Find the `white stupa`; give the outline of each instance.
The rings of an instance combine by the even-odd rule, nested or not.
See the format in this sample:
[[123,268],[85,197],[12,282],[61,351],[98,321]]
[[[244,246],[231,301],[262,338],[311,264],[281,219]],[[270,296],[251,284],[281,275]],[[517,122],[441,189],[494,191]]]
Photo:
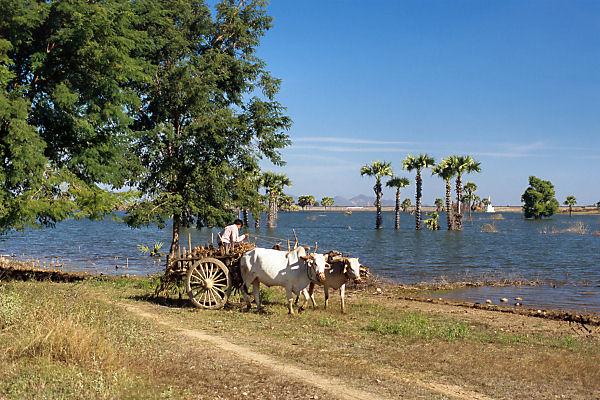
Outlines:
[[495,210],[491,203],[491,196],[489,196],[488,199],[488,203],[485,210],[486,213],[494,213],[495,211]]

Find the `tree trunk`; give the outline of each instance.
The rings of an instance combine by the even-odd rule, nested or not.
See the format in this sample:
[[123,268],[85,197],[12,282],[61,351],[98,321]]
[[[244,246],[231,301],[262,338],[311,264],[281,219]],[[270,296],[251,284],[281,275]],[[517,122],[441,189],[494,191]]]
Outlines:
[[376,196],[375,207],[376,205],[376,229],[380,229],[382,225],[381,199],[382,194],[381,183],[379,180],[375,183],[374,189]]
[[456,183],[457,205],[457,214],[455,217],[455,224],[456,230],[462,230],[462,212],[461,208],[462,198],[462,181],[461,176],[462,175],[458,174],[456,179]]
[[398,230],[400,229],[400,190],[399,187],[396,191],[395,206],[395,229]]
[[269,208],[267,222],[267,227],[270,228],[275,228],[276,226],[277,214],[277,208],[276,197],[274,193],[269,194]]
[[256,230],[260,229],[261,212],[254,213],[253,211],[254,225]]
[[569,215],[571,218],[572,214],[572,207],[573,206],[569,205]]
[[451,183],[450,179],[446,179],[445,181],[446,185],[446,193],[445,202],[447,218],[447,229],[449,230],[453,230],[453,223],[451,201]]
[[178,215],[173,216],[172,236],[172,240],[169,252],[167,263],[167,269],[170,264],[170,260],[178,256],[179,251],[180,233],[180,216]]
[[416,195],[415,214],[415,218],[416,230],[421,230],[421,208],[422,186],[422,180],[421,176],[420,169],[417,169],[416,178]]
[[249,213],[247,208],[244,208],[242,212],[243,212],[243,219],[244,227],[246,227],[246,229],[249,225]]

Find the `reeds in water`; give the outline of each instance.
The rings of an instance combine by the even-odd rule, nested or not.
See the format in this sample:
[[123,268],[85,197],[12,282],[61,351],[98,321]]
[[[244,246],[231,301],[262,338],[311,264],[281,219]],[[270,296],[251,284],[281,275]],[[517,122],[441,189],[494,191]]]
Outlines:
[[490,233],[497,233],[498,231],[496,224],[493,222],[491,223],[487,223],[482,225],[481,230],[481,232]]
[[580,221],[573,223],[567,227],[562,229],[554,226],[550,227],[545,227],[540,230],[540,233],[545,234],[566,234],[564,233],[584,235],[588,233],[589,229],[587,225]]

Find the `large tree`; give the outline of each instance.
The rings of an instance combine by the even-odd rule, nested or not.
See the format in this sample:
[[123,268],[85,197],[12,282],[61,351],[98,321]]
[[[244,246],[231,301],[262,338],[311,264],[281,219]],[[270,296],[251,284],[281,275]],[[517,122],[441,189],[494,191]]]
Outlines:
[[445,158],[438,164],[432,168],[432,174],[436,175],[443,179],[445,183],[445,208],[447,220],[447,230],[454,230],[454,220],[452,211],[451,196],[451,180],[454,176],[455,172],[451,162],[451,158]]
[[421,154],[417,156],[408,155],[403,161],[403,168],[409,171],[416,170],[416,176],[415,180],[416,184],[415,223],[416,230],[421,230],[421,211],[422,189],[422,178],[421,173],[423,169],[434,167],[435,159],[426,154]]
[[410,183],[409,179],[404,177],[393,177],[386,182],[386,186],[392,188],[396,188],[395,197],[395,228],[396,230],[400,229],[400,213],[401,209],[400,194],[401,189],[409,185]]
[[572,216],[572,212],[573,206],[577,204],[576,197],[572,195],[568,195],[566,199],[563,204],[568,206],[569,212],[569,216]]
[[280,81],[271,77],[264,62],[257,57],[256,50],[261,38],[271,26],[271,18],[266,13],[264,0],[251,0],[243,2],[224,0],[217,3],[214,14],[203,1],[165,0],[140,0],[132,3],[135,10],[135,26],[146,34],[138,46],[139,56],[147,62],[144,77],[132,83],[143,103],[137,108],[134,127],[136,134],[135,149],[143,168],[137,180],[133,182],[143,194],[143,200],[130,209],[126,221],[133,226],[156,223],[160,226],[172,217],[172,238],[170,254],[174,254],[179,245],[179,228],[190,226],[222,226],[231,220],[236,206],[236,193],[245,189],[235,183],[238,173],[253,173],[259,169],[258,162],[263,157],[278,165],[284,164],[278,150],[290,143],[285,131],[290,125],[290,119],[283,114],[284,109],[275,99]]
[[262,186],[264,186],[266,190],[268,201],[267,228],[272,228],[276,227],[278,216],[278,206],[281,196],[284,196],[283,190],[287,186],[291,186],[291,180],[284,174],[269,172],[264,172],[262,179]]
[[392,164],[388,162],[375,161],[370,164],[362,166],[360,172],[362,176],[367,176],[374,177],[376,181],[375,185],[373,187],[375,194],[376,220],[376,229],[380,229],[382,225],[381,203],[382,193],[382,188],[381,179],[386,176],[393,176],[393,171],[391,165]]
[[132,2],[113,0],[94,2],[82,0],[60,1],[37,1],[15,0],[2,2],[2,13],[0,17],[0,97],[0,230],[48,225],[70,217],[85,217],[100,218],[113,210],[119,198],[105,189],[122,187],[137,171],[137,159],[130,154],[132,112],[139,104],[139,98],[129,84],[142,75],[147,65],[144,59],[135,57],[139,40],[145,34],[132,24]]
[[456,177],[456,184],[455,186],[456,194],[457,212],[455,216],[455,221],[454,225],[457,230],[462,230],[462,211],[461,207],[462,201],[462,176],[465,174],[479,172],[481,171],[481,164],[470,155],[460,156],[454,155],[449,157],[449,162],[453,170]]
[[524,217],[538,219],[551,216],[558,210],[559,204],[555,196],[555,192],[553,184],[549,181],[538,178],[534,176],[529,176],[529,186],[522,195],[521,200],[524,204],[523,205]]

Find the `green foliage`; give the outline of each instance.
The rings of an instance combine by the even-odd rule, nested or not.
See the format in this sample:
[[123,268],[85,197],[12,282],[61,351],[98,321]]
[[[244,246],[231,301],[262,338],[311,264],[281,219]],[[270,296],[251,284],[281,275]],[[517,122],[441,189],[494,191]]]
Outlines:
[[571,207],[577,204],[576,197],[571,195],[567,197],[563,204]]
[[436,198],[434,202],[434,204],[436,208],[436,212],[440,213],[441,212],[443,211],[444,207],[444,200],[441,198]]
[[334,198],[330,197],[323,197],[321,200],[321,205],[326,208],[326,207],[330,207],[334,205]]
[[412,203],[410,199],[411,198],[407,198],[402,201],[401,206],[403,212],[408,212],[411,206],[412,208]]
[[274,99],[279,87],[279,81],[270,76],[263,61],[257,57],[256,50],[261,38],[271,26],[271,18],[267,15],[264,2],[257,0],[245,2],[222,1],[217,4],[214,16],[203,2],[167,1],[147,1],[133,3],[139,28],[147,33],[140,45],[141,57],[148,62],[146,79],[135,83],[142,104],[135,116],[136,145],[135,150],[144,170],[136,182],[145,199],[133,207],[126,220],[132,227],[156,222],[161,227],[169,217],[174,216],[174,232],[180,226],[222,226],[231,220],[236,206],[260,212],[262,199],[258,195],[259,177],[257,173],[259,160],[264,157],[277,165],[283,165],[279,150],[290,143],[285,131],[291,123],[282,106]]
[[421,154],[417,156],[409,155],[403,160],[403,169],[410,171],[416,170],[418,175],[422,169],[430,168],[434,166],[435,162],[434,158],[431,157],[427,154]]
[[554,185],[549,181],[543,180],[534,176],[529,176],[529,186],[522,195],[521,200],[523,203],[523,209],[525,218],[531,218],[540,219],[544,217],[549,217],[557,212],[559,204],[555,197]]
[[392,188],[400,189],[405,187],[409,185],[411,181],[407,178],[403,177],[396,177],[398,176],[392,178],[386,182],[386,186]]
[[137,158],[131,156],[129,146],[131,117],[129,111],[139,106],[139,100],[129,83],[141,75],[145,61],[135,58],[136,41],[142,34],[133,25],[129,2],[113,0],[90,3],[84,0],[36,2],[16,0],[3,3],[0,26],[0,156],[3,161],[0,170],[0,230],[49,225],[66,218],[101,218],[119,205],[120,196],[107,193],[106,188],[118,188],[124,185],[136,170]]
[[302,195],[304,196],[299,196],[297,204],[303,209],[308,206],[308,207],[313,206],[316,204],[316,200],[314,196],[312,195]]
[[298,207],[295,207],[294,200],[292,196],[285,194],[281,194],[283,195],[279,196],[278,203],[278,207],[282,210],[286,211],[290,211]]
[[430,218],[425,220],[424,223],[426,227],[430,230],[438,230],[440,229],[439,220],[439,213],[434,211],[430,214]]
[[164,254],[160,251],[164,245],[164,243],[160,241],[156,241],[151,249],[148,245],[139,244],[137,247],[140,252],[145,255],[149,255],[151,257],[160,257]]

